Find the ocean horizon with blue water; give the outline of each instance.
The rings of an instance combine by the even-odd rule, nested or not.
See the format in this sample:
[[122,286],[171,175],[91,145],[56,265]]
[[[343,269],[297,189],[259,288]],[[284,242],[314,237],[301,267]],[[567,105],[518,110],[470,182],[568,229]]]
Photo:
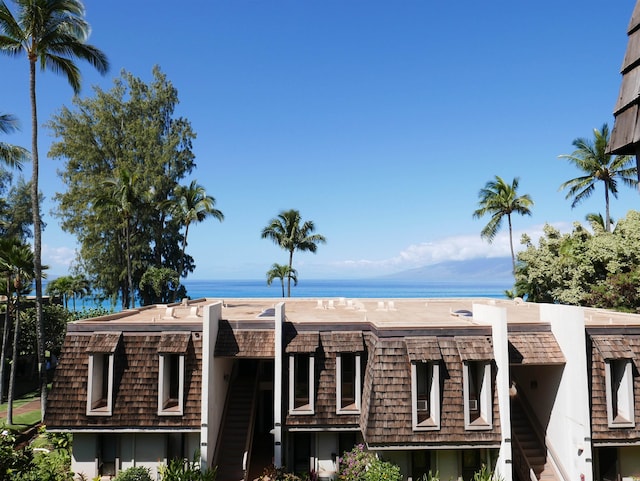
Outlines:
[[[440,298],[473,297],[506,298],[505,290],[513,287],[505,283],[477,283],[410,281],[379,279],[357,279],[319,280],[300,280],[296,286],[291,285],[291,298],[335,298],[339,297],[352,298]],[[204,297],[215,298],[243,298],[282,297],[282,290],[280,282],[275,282],[269,287],[264,280],[185,280],[184,283],[189,297],[193,299]]]
[[[298,282],[297,286],[291,285],[291,298],[377,298],[381,299],[406,298],[485,298],[506,299],[505,290],[513,288],[506,282],[444,282],[386,279],[350,279],[328,280],[306,279]],[[183,283],[187,290],[187,294],[190,299],[208,298],[221,300],[236,298],[267,298],[282,299],[282,290],[280,282],[275,282],[269,287],[264,280],[235,280],[184,280]],[[76,299],[76,305],[78,309],[102,306],[108,310],[121,311],[120,299],[113,307],[110,300],[97,301],[90,296],[83,299]]]

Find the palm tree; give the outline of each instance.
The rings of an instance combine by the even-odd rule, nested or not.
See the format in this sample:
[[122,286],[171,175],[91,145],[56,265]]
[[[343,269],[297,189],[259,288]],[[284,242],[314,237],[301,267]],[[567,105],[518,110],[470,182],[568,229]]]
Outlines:
[[513,234],[511,214],[516,213],[522,215],[531,215],[530,207],[534,204],[528,193],[519,197],[517,191],[519,183],[519,178],[514,178],[511,184],[506,183],[502,178],[496,175],[494,180],[488,181],[485,186],[479,193],[479,207],[473,214],[473,218],[479,218],[487,214],[491,215],[490,222],[481,230],[481,237],[488,240],[491,244],[501,227],[503,218],[506,216],[508,221],[510,245],[511,252],[513,273],[515,274],[516,267],[515,260],[515,255],[513,245]]
[[209,215],[220,221],[224,221],[224,216],[222,212],[214,207],[216,202],[213,196],[207,195],[205,188],[193,180],[189,186],[179,186],[176,193],[176,203],[177,217],[185,225],[180,263],[178,272],[179,276],[183,275],[185,252],[189,227],[192,222],[203,222]]
[[610,232],[611,226],[609,199],[610,192],[616,199],[618,194],[617,182],[618,178],[626,185],[632,187],[637,184],[637,167],[632,165],[634,161],[632,156],[613,156],[606,153],[607,146],[609,139],[609,128],[605,122],[600,130],[594,129],[594,141],[584,138],[576,138],[572,144],[576,149],[572,154],[558,156],[574,164],[584,175],[565,182],[560,186],[560,190],[568,188],[566,199],[574,198],[571,205],[572,208],[593,194],[597,181],[602,181],[604,185],[605,201],[605,230]]
[[12,359],[10,372],[8,396],[7,424],[13,424],[13,403],[15,392],[16,371],[18,351],[18,344],[20,333],[20,296],[30,291],[30,283],[34,276],[34,257],[30,246],[18,243],[14,243],[5,254],[4,266],[10,273],[7,280],[13,283],[13,289],[16,294],[15,305],[15,315]]
[[[585,215],[585,220],[590,224],[593,229],[600,229],[605,232],[605,220],[601,213],[589,213]],[[610,220],[611,225],[615,224],[615,221],[612,217]]]
[[2,344],[0,354],[0,404],[4,398],[4,389],[6,372],[5,371],[9,335],[11,324],[11,311],[12,307],[11,303],[12,293],[12,283],[11,279],[12,273],[9,256],[13,246],[20,244],[16,238],[0,238],[0,272],[3,278],[3,293],[6,297],[6,306],[3,329]]
[[272,240],[283,249],[289,253],[289,266],[287,298],[291,296],[291,285],[292,273],[295,272],[292,267],[293,255],[296,250],[301,251],[308,251],[315,253],[319,243],[326,243],[325,237],[319,234],[312,234],[315,229],[313,221],[307,221],[303,223],[299,211],[294,209],[286,211],[282,211],[276,218],[272,219],[266,227],[262,230],[261,237]]
[[[3,142],[0,142],[0,161],[11,167],[21,169],[22,165],[22,162],[28,158],[28,152],[26,149]],[[17,130],[18,126],[17,119],[9,114],[0,114],[0,133],[9,133]]]
[[96,201],[96,205],[104,205],[114,210],[121,216],[123,224],[123,233],[125,241],[126,262],[127,270],[127,294],[123,296],[123,305],[130,309],[135,305],[133,285],[131,254],[131,236],[134,205],[137,199],[136,185],[138,184],[139,177],[136,173],[132,173],[125,168],[119,168],[116,173],[116,176],[104,180],[103,185],[106,189],[106,193],[101,193],[101,197]]
[[267,285],[270,286],[275,278],[280,279],[282,291],[282,297],[285,298],[285,286],[284,279],[286,278],[293,279],[295,287],[297,284],[297,271],[291,268],[287,265],[285,265],[274,263],[269,271],[267,271]]
[[32,147],[32,170],[31,189],[34,238],[34,257],[36,300],[36,324],[41,397],[41,414],[44,419],[47,395],[42,308],[42,262],[41,255],[42,245],[41,234],[42,230],[38,191],[39,187],[38,124],[36,94],[36,62],[40,63],[41,70],[49,69],[66,77],[74,92],[79,94],[81,75],[73,60],[79,59],[87,61],[103,74],[108,71],[108,60],[100,50],[86,42],[91,28],[84,18],[84,6],[80,0],[15,0],[17,11],[15,16],[3,0],[0,0],[0,49],[10,56],[18,56],[24,52],[29,63],[29,90],[31,107]]

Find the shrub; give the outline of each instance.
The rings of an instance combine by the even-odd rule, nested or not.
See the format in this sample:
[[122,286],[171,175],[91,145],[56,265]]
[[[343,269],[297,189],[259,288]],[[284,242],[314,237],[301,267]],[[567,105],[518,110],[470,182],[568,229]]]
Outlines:
[[161,477],[161,481],[215,481],[217,474],[217,468],[207,468],[203,471],[201,470],[199,453],[195,452],[191,462],[183,459],[173,459],[166,465],[161,465],[159,469]]
[[365,450],[363,444],[357,444],[350,452],[345,452],[339,463],[339,473],[338,477],[339,481],[360,481],[365,480],[365,476],[368,466],[376,459],[374,454]]
[[137,467],[131,467],[121,472],[115,477],[115,481],[152,481],[149,468],[139,466]]
[[376,458],[369,466],[365,474],[364,479],[367,481],[401,481],[402,477],[399,466],[396,465],[390,462],[380,460]]
[[261,475],[258,479],[258,481],[301,481],[300,477],[294,474],[287,471],[285,467],[276,468],[272,465],[264,469]]

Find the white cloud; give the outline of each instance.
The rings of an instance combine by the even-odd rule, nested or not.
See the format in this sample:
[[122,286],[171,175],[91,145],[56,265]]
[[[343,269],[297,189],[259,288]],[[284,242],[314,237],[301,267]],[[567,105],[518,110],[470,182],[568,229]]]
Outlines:
[[52,275],[66,275],[69,271],[71,263],[76,257],[76,250],[65,246],[61,247],[52,246],[45,244],[42,247],[42,263],[49,267],[48,272]]
[[[499,233],[491,244],[481,238],[479,234],[462,235],[447,237],[408,246],[396,255],[386,259],[375,261],[365,259],[355,260],[349,260],[333,263],[332,268],[354,275],[381,275],[440,263],[448,261],[461,261],[480,258],[510,257],[509,236],[508,231],[504,230]],[[543,233],[543,225],[535,225],[523,230],[514,231],[514,248],[516,253],[524,248],[519,241],[523,233],[527,234],[535,244]],[[569,232],[573,226],[564,222],[550,224],[562,232]]]

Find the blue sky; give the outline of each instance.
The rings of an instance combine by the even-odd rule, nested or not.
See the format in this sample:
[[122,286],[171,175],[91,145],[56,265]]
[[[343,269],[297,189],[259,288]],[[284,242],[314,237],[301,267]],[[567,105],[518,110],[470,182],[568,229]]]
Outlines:
[[[507,226],[491,246],[478,236],[488,219],[472,219],[480,188],[495,175],[520,178],[520,192],[530,194],[535,203],[532,217],[515,217],[516,240],[524,232],[535,238],[546,222],[566,230],[589,212],[604,212],[603,189],[574,210],[557,186],[580,174],[557,155],[571,153],[574,137],[591,137],[594,128],[613,121],[612,111],[621,84],[619,71],[627,41],[626,31],[634,1],[567,0],[460,2],[349,0],[246,0],[166,2],[88,0],[85,4],[92,29],[91,42],[108,54],[112,70],[103,78],[84,63],[82,96],[91,95],[93,84],[107,90],[122,69],[150,81],[152,65],[159,65],[179,91],[180,104],[175,114],[189,119],[198,136],[193,145],[198,167],[191,176],[206,187],[226,217],[223,224],[212,219],[191,228],[188,250],[198,264],[192,279],[262,279],[273,262],[286,263],[286,254],[259,235],[262,228],[282,209],[297,208],[329,241],[314,254],[300,252],[293,257],[300,278],[355,278],[387,274],[447,260],[508,256]],[[44,207],[43,262],[49,265],[51,275],[65,274],[76,247],[74,238],[62,231],[51,214],[53,195],[65,188],[55,173],[64,163],[45,157],[52,139],[47,129],[40,130],[41,188],[46,198]],[[0,112],[17,114],[23,124],[23,132],[2,137],[5,141],[30,146],[27,59],[0,57]],[[72,89],[52,72],[38,73],[38,100],[41,125],[63,105],[71,106]],[[612,205],[612,216],[617,219],[640,204],[637,192],[624,188]]]

